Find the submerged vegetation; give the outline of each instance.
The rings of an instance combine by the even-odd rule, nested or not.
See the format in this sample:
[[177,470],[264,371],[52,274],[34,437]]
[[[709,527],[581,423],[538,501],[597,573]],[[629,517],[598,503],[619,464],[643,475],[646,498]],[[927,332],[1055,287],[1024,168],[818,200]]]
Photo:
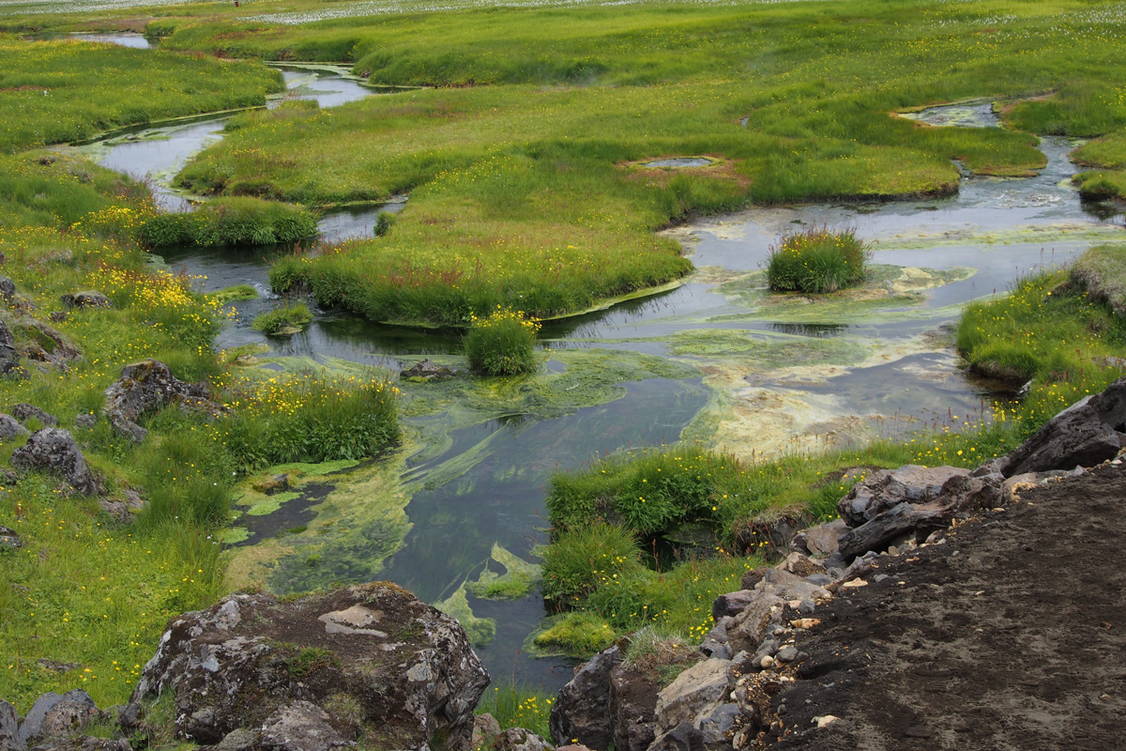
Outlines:
[[770,254],[767,270],[768,287],[774,291],[794,291],[810,293],[828,293],[859,283],[865,278],[867,248],[852,229],[834,233],[826,228],[806,230],[784,236]]
[[212,200],[192,212],[160,214],[147,219],[139,228],[139,237],[146,246],[157,248],[172,246],[202,246],[290,245],[314,238],[317,234],[317,222],[311,212],[298,206],[245,197]]

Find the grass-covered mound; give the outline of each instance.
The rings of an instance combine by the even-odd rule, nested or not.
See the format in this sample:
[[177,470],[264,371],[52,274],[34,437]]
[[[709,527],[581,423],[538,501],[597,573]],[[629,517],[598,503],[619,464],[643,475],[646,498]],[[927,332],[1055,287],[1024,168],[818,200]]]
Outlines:
[[1074,181],[1079,187],[1084,196],[1095,199],[1113,198],[1126,200],[1126,130],[1121,130],[1101,138],[1088,142],[1074,151],[1071,156],[1077,163],[1092,168],[1075,176]]
[[1071,269],[1071,277],[1073,281],[1098,301],[1106,304],[1114,314],[1120,317],[1126,316],[1126,244],[1100,246],[1091,249],[1078,259]]
[[275,309],[258,315],[253,322],[253,328],[268,335],[286,335],[296,333],[313,320],[313,316],[308,306],[301,303]]
[[497,308],[484,317],[471,316],[469,329],[465,338],[465,351],[471,367],[475,372],[495,376],[517,375],[534,372],[539,364],[534,349],[539,324],[527,318],[519,311]]
[[244,62],[231,62],[159,51],[129,49],[114,45],[68,41],[28,41],[12,36],[0,36],[0,56],[5,62],[0,71],[0,152],[86,138],[115,127],[142,124],[163,118],[265,104],[265,94],[282,90],[281,75],[263,66]]
[[213,200],[190,212],[161,214],[149,218],[139,227],[139,237],[145,245],[155,248],[174,246],[244,246],[294,244],[317,237],[317,220],[311,212],[299,206],[248,197],[237,197]]
[[768,287],[778,292],[793,291],[812,293],[827,293],[860,283],[866,276],[867,250],[865,243],[858,238],[853,230],[834,232],[824,228],[815,228],[785,235],[771,251],[767,268]]
[[43,150],[0,157],[0,225],[9,227],[35,225],[67,228],[83,219],[86,228],[104,211],[123,206],[135,207],[140,213],[149,194],[145,187],[117,173],[82,159]]
[[[1069,271],[1055,271],[1023,279],[1005,298],[968,305],[958,328],[957,345],[972,368],[982,373],[1014,381],[1084,380],[1099,371],[1106,356],[1121,356],[1126,344],[1126,320],[1112,311],[1105,302],[1109,294],[1120,306],[1122,301],[1115,291],[1121,283],[1122,245],[1094,249],[1079,261],[1075,274],[1106,280],[1107,290],[1101,295],[1089,295],[1081,284],[1069,284]],[[1104,276],[1095,269],[1109,272]]]

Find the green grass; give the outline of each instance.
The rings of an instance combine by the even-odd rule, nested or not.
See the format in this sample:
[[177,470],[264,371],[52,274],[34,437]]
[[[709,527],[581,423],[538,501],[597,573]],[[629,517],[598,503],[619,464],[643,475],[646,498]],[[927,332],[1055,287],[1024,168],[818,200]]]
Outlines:
[[464,344],[466,355],[472,369],[478,373],[494,376],[505,376],[531,373],[538,369],[539,361],[535,354],[535,341],[539,326],[536,322],[529,320],[520,312],[498,308],[483,317],[472,316]]
[[1126,314],[1126,245],[1105,245],[1090,249],[1076,261],[1071,270],[1071,279],[1097,301],[1106,304],[1112,312],[1121,317]]
[[[413,198],[386,236],[346,246],[314,261],[284,260],[278,278],[310,287],[319,302],[381,321],[462,324],[470,313],[502,304],[542,317],[583,310],[595,301],[673,280],[689,269],[675,247],[652,233],[693,213],[724,210],[751,202],[938,194],[956,191],[958,175],[951,158],[981,174],[1027,174],[1045,163],[1031,135],[1011,128],[931,128],[889,115],[894,110],[979,96],[1010,102],[1054,90],[1055,96],[1004,109],[1012,122],[1034,132],[1104,133],[1121,126],[1126,110],[1114,85],[1126,65],[1116,46],[1122,21],[1098,15],[1084,2],[1023,4],[847,1],[830,3],[751,4],[717,7],[662,5],[516,9],[338,19],[305,26],[194,20],[186,11],[170,11],[168,46],[266,58],[294,57],[353,62],[360,73],[383,83],[432,85],[438,88],[377,97],[319,113],[305,105],[239,117],[228,138],[196,159],[179,177],[193,191],[257,195],[314,204],[378,199],[409,190]],[[647,159],[707,153],[718,160],[710,167],[680,170],[645,169]]]
[[253,328],[268,335],[290,334],[300,330],[314,319],[309,307],[302,303],[298,303],[269,311],[258,315],[253,322]]
[[140,205],[149,194],[142,186],[117,173],[78,158],[46,151],[32,151],[10,156],[0,156],[0,226],[8,227],[38,225],[66,228],[94,212],[99,212],[117,204]]
[[793,291],[812,293],[829,293],[857,284],[866,278],[867,248],[852,229],[834,233],[826,228],[815,228],[785,235],[771,251],[767,268],[768,285],[771,290],[780,292]]
[[[1126,322],[1109,311],[1104,304],[1081,292],[1067,288],[1068,271],[1056,271],[1027,278],[1019,282],[1012,293],[998,300],[972,304],[965,310],[957,332],[957,345],[972,367],[985,372],[1009,377],[1019,381],[1035,379],[1040,381],[1086,379],[1100,370],[1099,358],[1121,353],[1126,344]],[[1080,263],[1081,269],[1121,258],[1122,248],[1105,247]]]
[[160,119],[211,111],[264,104],[264,95],[282,89],[279,73],[262,66],[244,62],[227,62],[201,57],[128,49],[114,45],[58,41],[28,42],[15,37],[0,35],[0,56],[6,61],[0,73],[0,152],[83,139],[112,128],[143,124]]
[[563,613],[548,620],[542,629],[533,634],[531,641],[536,654],[547,655],[563,655],[575,658],[584,659],[610,646],[618,635],[605,619],[593,612],[578,610]]
[[550,713],[554,698],[544,692],[535,690],[514,682],[509,681],[488,687],[482,696],[476,709],[477,714],[488,713],[496,719],[502,730],[517,727],[525,728],[546,739],[551,737],[549,725]]
[[157,248],[172,246],[244,246],[294,244],[314,238],[318,232],[316,219],[312,213],[302,207],[252,198],[242,197],[213,200],[191,212],[162,214],[147,219],[139,228],[139,239],[147,246]]
[[[0,312],[19,340],[33,332],[30,319],[51,325],[83,354],[65,369],[29,367],[27,380],[0,379],[0,404],[30,402],[57,417],[74,435],[91,466],[104,477],[110,499],[121,499],[132,489],[148,503],[131,524],[124,525],[101,513],[95,500],[61,495],[52,479],[31,474],[0,494],[0,518],[24,538],[25,547],[3,554],[4,579],[0,591],[0,694],[24,712],[41,692],[85,687],[102,707],[126,701],[167,620],[181,612],[210,604],[220,594],[224,569],[215,532],[228,521],[232,486],[242,472],[281,462],[366,458],[396,442],[395,391],[377,378],[332,379],[313,374],[235,378],[211,347],[225,313],[221,300],[192,292],[189,279],[150,265],[150,257],[132,238],[153,209],[135,185],[68,156],[45,164],[37,153],[0,158],[0,202],[10,208],[9,224],[0,224],[0,254],[24,305]],[[100,413],[106,388],[117,379],[124,364],[151,357],[166,362],[181,380],[208,380],[231,412],[214,419],[174,407],[143,417],[150,434],[138,445],[113,431],[103,418],[87,429],[74,426],[76,416]],[[113,307],[71,311],[63,320],[46,320],[63,294],[88,289],[102,291]],[[81,666],[60,674],[38,665],[39,658]],[[4,460],[18,444],[12,442],[0,450]]]

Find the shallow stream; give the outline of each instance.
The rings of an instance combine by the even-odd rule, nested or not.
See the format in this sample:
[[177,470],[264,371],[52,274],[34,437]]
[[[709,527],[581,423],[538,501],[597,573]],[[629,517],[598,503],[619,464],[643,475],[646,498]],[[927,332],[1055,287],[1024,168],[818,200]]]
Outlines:
[[[969,177],[951,198],[879,203],[818,204],[760,209],[695,221],[674,231],[699,269],[677,289],[600,312],[544,325],[548,363],[541,375],[517,385],[461,378],[444,384],[402,384],[409,446],[388,462],[312,469],[297,491],[269,499],[247,492],[238,502],[247,513],[232,525],[232,586],[259,583],[283,593],[323,584],[388,577],[466,619],[494,619],[497,638],[478,647],[494,676],[554,689],[570,677],[565,659],[532,657],[519,646],[545,614],[538,594],[498,602],[465,595],[465,585],[510,554],[533,562],[535,546],[545,541],[545,487],[553,470],[579,467],[610,452],[689,439],[751,458],[860,443],[875,436],[902,436],[925,427],[953,426],[981,412],[993,385],[974,381],[960,368],[946,329],[965,302],[1008,290],[1023,274],[1069,261],[1090,246],[1122,232],[1121,226],[1087,211],[1069,184],[1071,142],[1047,137],[1041,144],[1049,165],[1034,178]],[[190,250],[165,256],[172,268],[200,276],[203,292],[249,283],[259,291],[259,299],[235,303],[238,315],[219,337],[219,346],[261,344],[257,367],[294,370],[316,363],[340,370],[398,366],[426,357],[460,367],[458,335],[388,327],[323,313],[306,331],[285,339],[267,339],[249,327],[254,316],[276,304],[267,291],[268,253]],[[860,289],[816,299],[766,294],[762,271],[772,243],[789,228],[823,226],[852,228],[873,246],[874,278]],[[102,164],[151,183],[161,207],[176,212],[190,204],[167,184],[192,155],[222,136],[223,118],[127,133],[87,147]],[[326,108],[374,93],[355,81],[324,71],[285,71],[290,96],[314,99]],[[329,215],[320,224],[327,241],[370,236],[378,207]],[[996,126],[988,106],[928,109],[911,116],[934,125]],[[693,168],[696,160],[668,160],[671,168]]]

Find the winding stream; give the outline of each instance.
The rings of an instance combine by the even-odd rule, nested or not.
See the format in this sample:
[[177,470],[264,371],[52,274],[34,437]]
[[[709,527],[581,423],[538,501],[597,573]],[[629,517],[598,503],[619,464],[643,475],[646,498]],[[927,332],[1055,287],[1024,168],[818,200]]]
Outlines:
[[[332,582],[390,578],[430,602],[451,601],[482,571],[496,545],[527,561],[546,536],[545,487],[551,473],[617,450],[691,439],[750,458],[860,443],[874,436],[901,436],[927,426],[950,425],[980,412],[991,387],[964,374],[944,330],[965,302],[1008,289],[1023,274],[1069,261],[1090,246],[1122,232],[1121,226],[1087,212],[1070,185],[1069,141],[1047,137],[1041,144],[1049,165],[1032,179],[967,178],[951,198],[887,203],[818,204],[758,209],[693,222],[671,232],[683,242],[698,270],[679,289],[602,312],[545,324],[548,368],[529,384],[504,387],[461,378],[447,384],[403,384],[409,445],[393,462],[344,467],[311,476],[292,497],[265,505],[239,500],[247,514],[233,523],[232,585],[258,582],[282,592]],[[380,326],[345,317],[323,314],[306,331],[285,340],[265,339],[248,325],[255,315],[275,305],[267,290],[268,253],[191,250],[165,257],[173,268],[204,277],[202,291],[253,284],[261,297],[234,304],[239,314],[220,336],[218,346],[263,345],[258,366],[291,370],[314,362],[341,369],[393,367],[425,357],[460,366],[458,339],[453,335]],[[773,242],[789,227],[850,226],[873,245],[874,279],[859,290],[822,299],[768,296],[761,271]],[[167,184],[192,155],[221,137],[224,118],[129,133],[86,147],[102,164],[151,183],[161,207],[176,212],[189,204]],[[571,676],[566,660],[531,657],[518,647],[544,615],[541,599],[534,593],[511,601],[463,600],[475,617],[496,620],[496,639],[478,648],[495,678],[512,678],[554,690]],[[337,106],[375,93],[353,81],[326,72],[285,71],[289,96],[314,99],[323,107]],[[377,208],[332,214],[320,222],[326,240],[370,237]],[[926,110],[912,116],[935,125],[996,126],[990,110],[980,106]],[[675,166],[693,168],[691,157]]]

